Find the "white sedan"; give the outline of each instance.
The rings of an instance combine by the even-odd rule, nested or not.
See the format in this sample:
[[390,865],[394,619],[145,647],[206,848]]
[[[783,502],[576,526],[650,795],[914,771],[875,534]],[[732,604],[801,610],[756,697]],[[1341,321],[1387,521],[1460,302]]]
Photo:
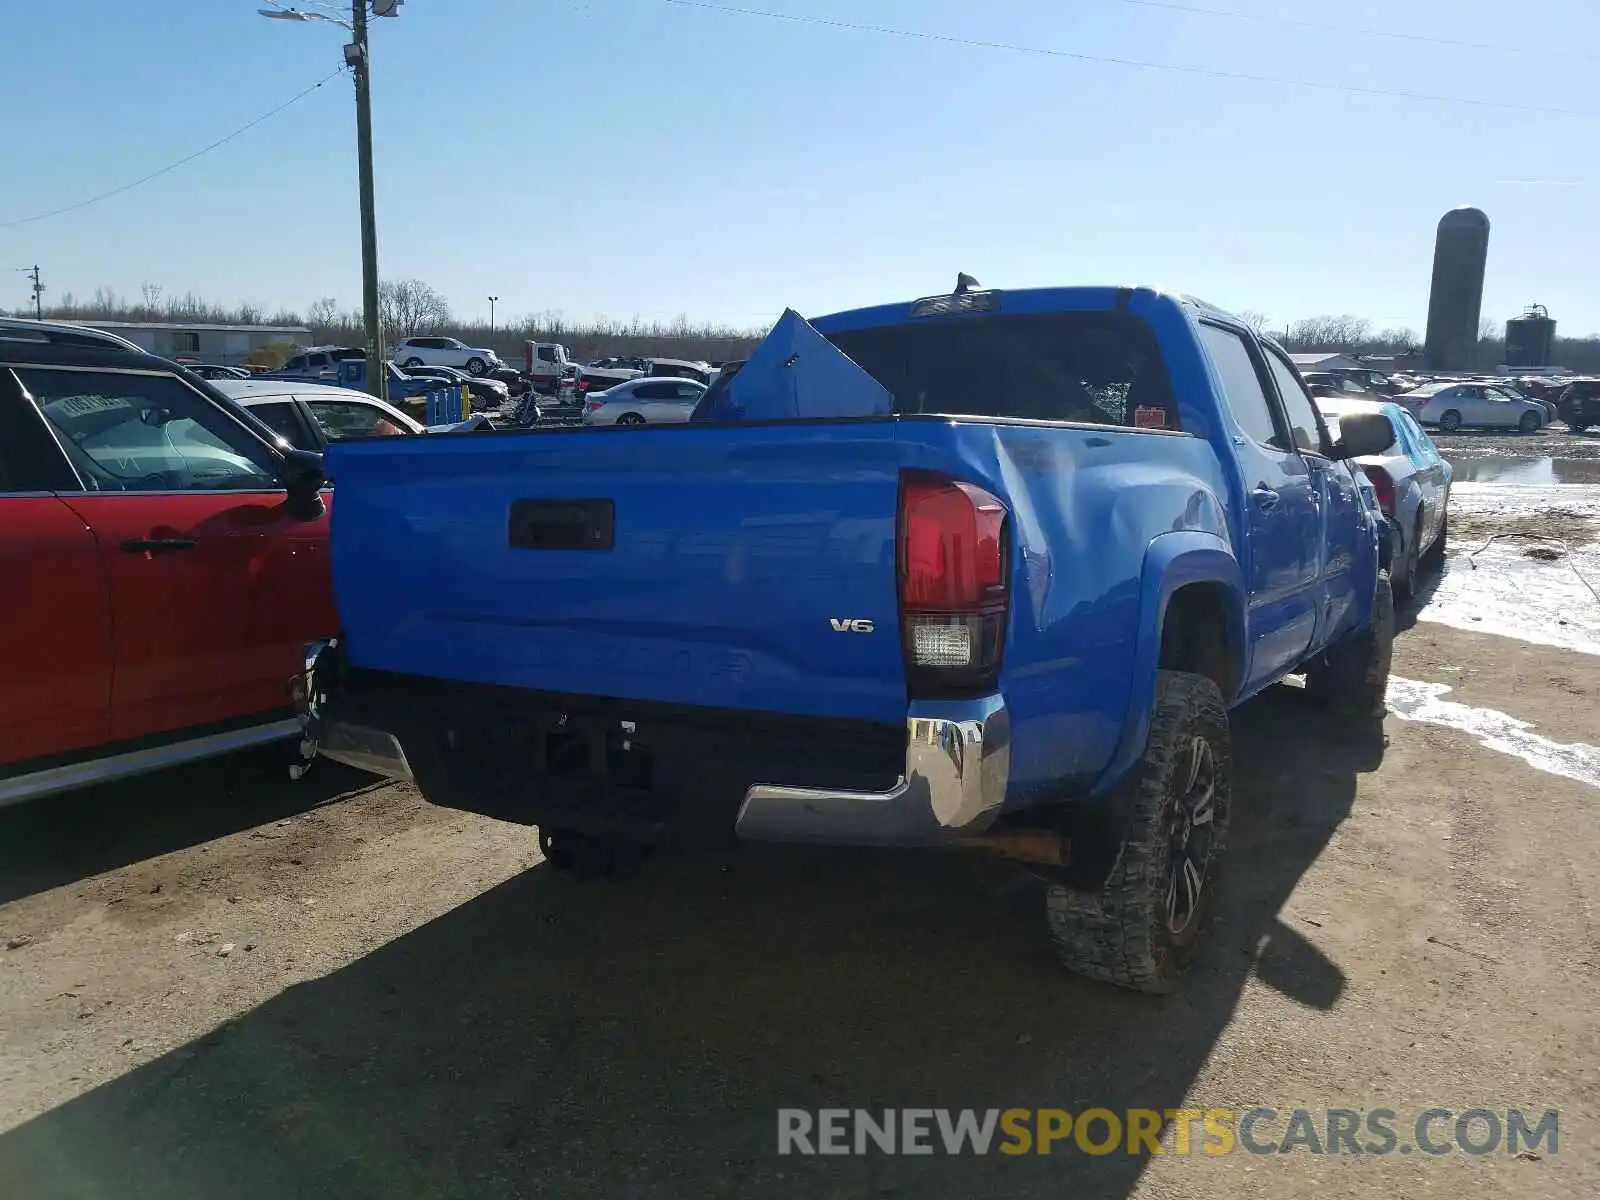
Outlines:
[[322,452],[330,442],[352,438],[403,436],[427,433],[476,431],[486,424],[481,414],[462,422],[426,427],[401,410],[365,393],[326,385],[261,380],[239,381],[214,381],[214,386],[268,426],[284,442],[297,449]]
[[638,378],[589,396],[585,402],[582,420],[586,426],[635,426],[649,424],[683,423],[688,421],[697,403],[706,390],[706,386],[694,380],[670,378]]
[[1468,427],[1513,428],[1527,434],[1537,433],[1548,420],[1548,412],[1541,403],[1517,396],[1505,388],[1490,384],[1437,382],[1393,398],[1425,425],[1436,425],[1442,432],[1449,433]]

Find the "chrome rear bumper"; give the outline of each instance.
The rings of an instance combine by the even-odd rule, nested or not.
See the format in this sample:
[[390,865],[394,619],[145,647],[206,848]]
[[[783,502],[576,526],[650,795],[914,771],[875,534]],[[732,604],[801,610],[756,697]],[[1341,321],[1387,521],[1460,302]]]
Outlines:
[[892,788],[879,792],[848,792],[770,784],[755,785],[747,791],[736,821],[736,833],[745,840],[798,841],[846,844],[922,845],[953,841],[984,832],[1004,802],[1009,766],[1009,716],[999,695],[967,701],[914,705],[907,721],[906,771]]
[[[895,783],[883,791],[857,791],[776,783],[756,783],[746,788],[735,819],[735,835],[746,840],[878,845],[937,845],[976,839],[985,833],[1004,803],[1010,764],[1010,720],[1003,698],[993,695],[970,700],[913,704],[907,719],[904,767]],[[307,646],[307,672],[296,688],[308,736],[327,758],[392,779],[415,781],[417,777],[400,739],[393,732],[360,723],[362,711],[349,713],[358,720],[330,719],[325,709],[333,683],[319,671],[330,643]],[[818,744],[817,753],[826,754],[827,744]]]

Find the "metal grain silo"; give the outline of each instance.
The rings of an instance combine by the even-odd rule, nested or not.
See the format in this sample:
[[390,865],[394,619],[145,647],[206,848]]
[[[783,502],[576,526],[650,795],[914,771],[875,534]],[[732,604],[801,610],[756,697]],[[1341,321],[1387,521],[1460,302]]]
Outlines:
[[1522,315],[1505,322],[1505,365],[1513,367],[1542,367],[1550,364],[1556,325],[1543,305],[1534,304],[1526,308]]
[[1429,306],[1425,351],[1429,369],[1445,371],[1470,369],[1474,364],[1478,335],[1490,224],[1488,217],[1477,208],[1465,207],[1448,211],[1438,222]]

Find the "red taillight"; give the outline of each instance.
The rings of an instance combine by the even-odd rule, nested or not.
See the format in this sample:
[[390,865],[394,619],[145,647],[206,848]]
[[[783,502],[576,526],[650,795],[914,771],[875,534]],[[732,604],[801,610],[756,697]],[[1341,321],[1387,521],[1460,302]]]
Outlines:
[[591,413],[604,407],[606,403],[604,400],[594,399],[589,399],[585,401],[585,411]]
[[907,473],[901,486],[899,575],[904,653],[913,694],[925,694],[929,690],[967,689],[992,685],[1000,664],[1009,601],[1005,506],[997,497],[974,485],[937,476]]
[[1395,495],[1393,479],[1384,469],[1375,467],[1364,467],[1363,471],[1372,483],[1381,509],[1392,518],[1395,510]]
[[577,386],[580,393],[587,393],[592,386],[592,381],[585,379],[579,379]]

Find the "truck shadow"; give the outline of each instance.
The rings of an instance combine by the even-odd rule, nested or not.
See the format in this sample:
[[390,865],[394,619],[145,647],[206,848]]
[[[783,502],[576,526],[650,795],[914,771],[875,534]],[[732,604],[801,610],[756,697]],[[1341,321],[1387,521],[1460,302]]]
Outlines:
[[[580,883],[537,867],[326,977],[297,986],[212,1033],[0,1136],[0,1194],[37,1198],[169,1196],[290,1197],[537,1196],[1125,1196],[1134,1189],[1146,1160],[1120,1152],[1096,1158],[1059,1145],[1049,1157],[778,1157],[778,1108],[1172,1108],[1181,1106],[1252,977],[1314,1011],[1330,1008],[1345,989],[1344,973],[1278,913],[1351,807],[1359,776],[1377,768],[1383,753],[1381,725],[1330,726],[1295,688],[1277,687],[1236,714],[1235,826],[1212,941],[1182,993],[1164,1000],[1134,995],[1066,976],[1052,958],[1043,929],[1040,887],[1005,864],[962,857],[748,848],[732,858],[654,862],[631,883]],[[1200,1105],[1281,1098],[1194,1096]]]
[[32,801],[0,809],[0,904],[307,810],[373,782],[373,777],[326,760],[319,761],[300,783],[288,783],[285,763],[263,751],[251,751]]

